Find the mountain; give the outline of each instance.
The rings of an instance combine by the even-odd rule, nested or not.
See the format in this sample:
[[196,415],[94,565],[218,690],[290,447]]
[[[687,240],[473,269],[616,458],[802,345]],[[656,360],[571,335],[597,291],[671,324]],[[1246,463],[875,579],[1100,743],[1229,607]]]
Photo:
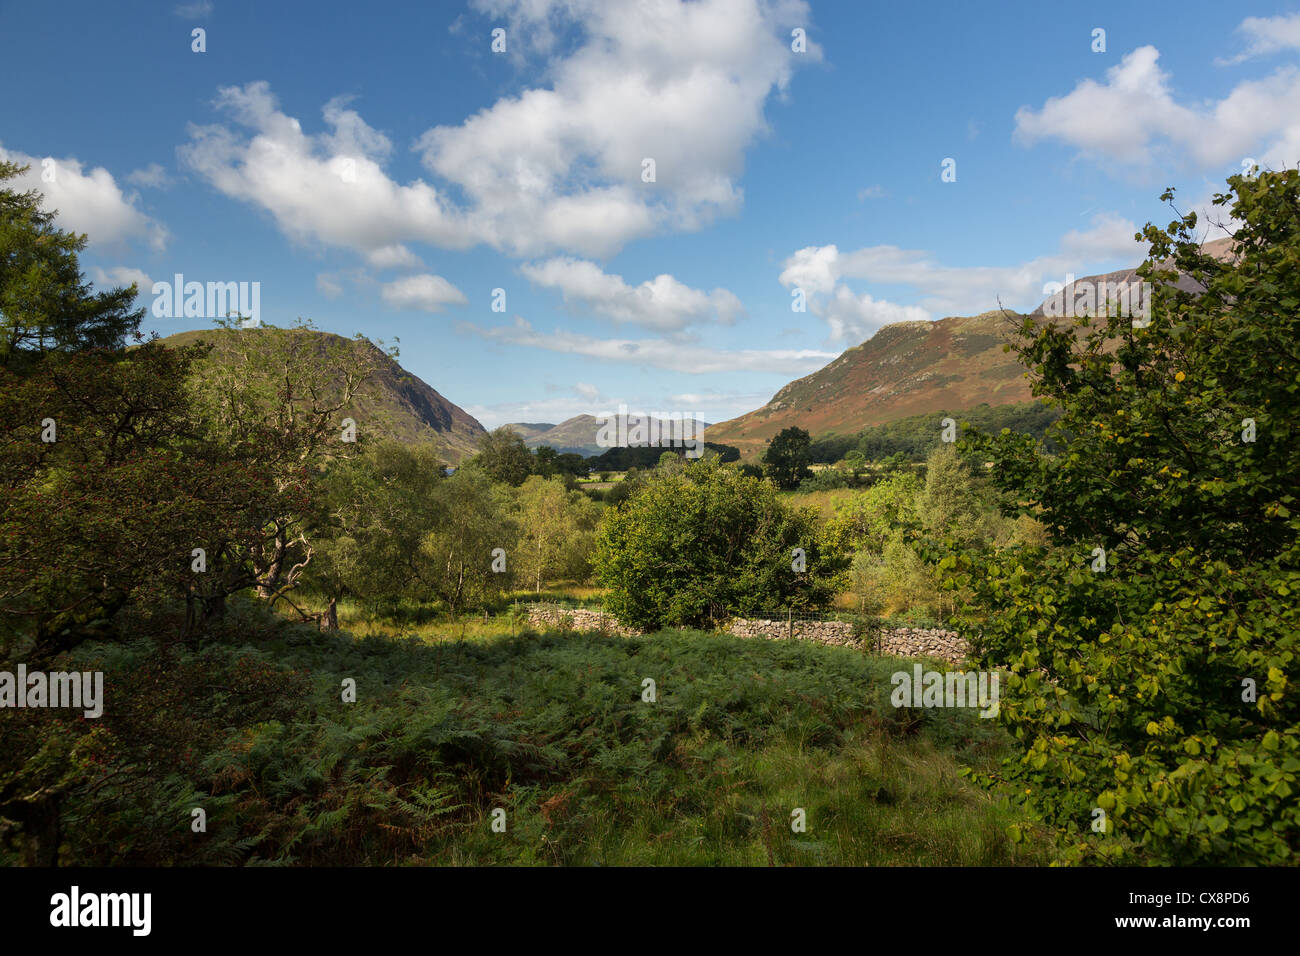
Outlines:
[[[507,426],[518,432],[530,449],[542,446],[550,446],[560,453],[576,453],[588,457],[601,454],[607,449],[596,444],[596,438],[604,420],[586,414],[575,416],[554,426],[543,423],[513,423]],[[700,430],[711,426],[697,421],[693,435],[701,434]],[[637,414],[634,409],[629,414]],[[655,416],[649,416],[653,422]]]
[[555,423],[512,423],[504,427],[510,427],[523,437],[526,441],[549,430],[553,429],[557,427]]
[[[358,399],[348,413],[361,424],[367,420],[384,422],[384,432],[404,442],[434,442],[446,460],[454,464],[473,453],[485,430],[479,422],[370,342],[357,342],[328,332],[312,331],[306,334],[317,336],[322,356],[328,345],[342,345],[369,350],[378,356],[378,370],[372,378],[368,396]],[[222,362],[222,335],[219,330],[195,330],[161,338],[162,345],[177,347],[204,340],[217,345],[204,362]],[[287,330],[271,328],[242,330],[239,334],[256,335],[285,335]]]
[[1031,397],[1027,378],[1014,353],[1004,352],[1002,347],[1024,316],[996,310],[972,317],[949,317],[934,322],[914,321],[886,325],[865,342],[848,350],[820,370],[784,386],[764,407],[707,429],[706,440],[738,447],[745,459],[761,452],[769,440],[786,427],[798,426],[817,438],[830,433],[853,434],[865,427],[924,413],[971,408],[985,402],[994,405],[1025,401]]
[[[1090,285],[1098,296],[1101,284],[1112,285],[1131,285],[1141,282],[1136,267],[1108,273],[1084,277],[1066,285],[1061,291],[1050,296],[1030,314],[1037,318],[1046,315],[1050,307],[1055,314],[1060,315],[1066,303],[1080,301],[1079,296],[1083,294],[1085,285]],[[1233,240],[1229,237],[1204,243],[1200,249],[1203,253],[1221,261],[1227,261],[1235,257]],[[1179,276],[1175,282],[1175,286],[1186,291],[1194,291],[1199,287],[1194,280],[1186,276]],[[1077,314],[1086,314],[1082,310]]]
[[[916,321],[886,325],[865,342],[844,352],[827,366],[780,389],[764,407],[708,428],[706,440],[736,446],[746,459],[761,453],[769,440],[786,427],[805,428],[815,439],[830,434],[851,435],[868,426],[884,424],[913,415],[970,409],[982,403],[997,405],[1030,400],[1029,383],[1015,353],[1002,349],[1025,316],[1009,311],[991,311],[972,317],[947,317],[934,322]],[[1074,300],[1086,283],[1139,282],[1135,268],[1080,278],[1047,300],[1030,315],[1043,319],[1044,307]],[[1224,261],[1232,256],[1231,238],[1205,243],[1202,251]],[[1195,284],[1185,277],[1178,279],[1178,286],[1191,290]]]

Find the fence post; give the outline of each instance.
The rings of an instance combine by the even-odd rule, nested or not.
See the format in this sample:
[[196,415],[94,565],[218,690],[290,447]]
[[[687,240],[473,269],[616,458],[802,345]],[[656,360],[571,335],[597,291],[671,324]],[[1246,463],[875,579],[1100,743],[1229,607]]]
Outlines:
[[792,608],[788,608],[787,614],[788,622],[787,635],[789,639],[793,639]]

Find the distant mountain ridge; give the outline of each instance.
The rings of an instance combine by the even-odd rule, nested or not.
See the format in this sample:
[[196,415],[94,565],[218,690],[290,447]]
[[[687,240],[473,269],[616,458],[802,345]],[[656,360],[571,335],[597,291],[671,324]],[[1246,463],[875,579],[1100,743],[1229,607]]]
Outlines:
[[[586,414],[581,414],[554,425],[546,423],[512,423],[506,426],[518,432],[529,449],[545,446],[550,446],[560,453],[575,453],[588,457],[598,455],[608,449],[595,443],[603,423],[602,419]],[[691,435],[698,435],[709,424],[697,421],[697,428]],[[637,409],[629,409],[630,414],[638,413]]]

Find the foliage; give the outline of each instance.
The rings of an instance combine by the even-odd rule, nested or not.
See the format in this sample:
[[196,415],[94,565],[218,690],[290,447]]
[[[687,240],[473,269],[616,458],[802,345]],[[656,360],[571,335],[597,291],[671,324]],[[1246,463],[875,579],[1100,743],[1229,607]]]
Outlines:
[[[1300,333],[1300,173],[1290,170],[1228,179],[1230,193],[1216,197],[1242,225],[1235,234],[1239,258],[1222,262],[1201,253],[1193,213],[1164,228],[1145,227],[1151,259],[1139,272],[1155,284],[1149,327],[1113,315],[1084,329],[1026,323],[1017,349],[1031,370],[1035,392],[1059,406],[1061,454],[1050,455],[1022,436],[973,436],[965,445],[974,462],[989,460],[1009,514],[1036,514],[1050,532],[1051,545],[945,556],[952,585],[973,588],[980,611],[970,624],[987,661],[1010,665],[1000,715],[1016,736],[1021,755],[999,774],[1059,836],[1065,859],[1172,864],[1273,864],[1291,861],[1300,842],[1300,718],[1294,689],[1299,678],[1300,615],[1293,603],[1300,576],[1300,518],[1294,513],[1300,464],[1292,426],[1300,412],[1300,359],[1293,348]],[[1179,271],[1197,281],[1196,293],[1178,289],[1163,262],[1171,256]],[[1097,809],[1107,813],[1106,832],[1093,832]]]
[[941,411],[911,416],[864,429],[855,435],[827,435],[810,442],[810,458],[812,462],[830,463],[849,458],[855,451],[861,460],[878,462],[895,455],[901,455],[904,461],[923,462],[931,452],[942,446],[942,419],[948,417],[984,432],[999,432],[1004,429],[1042,440],[1061,411],[1047,403],[1036,401],[991,406],[987,403],[962,411]]
[[792,426],[784,429],[770,440],[762,459],[765,472],[783,489],[793,488],[812,475],[807,466],[811,460],[809,452],[810,439],[808,431]]
[[[769,612],[787,606],[811,608],[827,606],[840,585],[848,558],[818,528],[814,511],[787,507],[769,482],[746,477],[732,467],[705,459],[673,472],[655,471],[625,505],[608,513],[596,546],[596,580],[610,588],[606,606],[623,622],[641,628],[700,623],[729,616]],[[797,547],[805,550],[806,571],[792,570],[792,553]]]
[[516,487],[522,484],[533,471],[534,463],[532,455],[519,434],[508,426],[503,426],[484,435],[480,440],[478,453],[471,461],[471,466],[480,469],[494,481]]
[[30,168],[0,160],[0,368],[17,369],[31,359],[55,352],[121,348],[129,335],[136,333],[145,309],[132,309],[138,289],[133,285],[97,293],[83,279],[77,254],[86,247],[87,237],[55,228],[55,211],[41,209],[41,194],[34,189],[21,194],[3,184]]
[[[215,645],[161,653],[148,640],[80,659],[112,675],[112,707],[98,723],[27,711],[22,747],[0,754],[0,795],[19,754],[44,741],[54,769],[71,766],[59,806],[60,862],[67,865],[716,864],[1002,864],[1042,860],[1041,848],[1007,840],[1006,825],[1024,820],[961,782],[956,760],[990,767],[1007,743],[993,724],[963,710],[898,710],[888,700],[891,661],[874,660],[846,649],[675,632],[630,639],[535,633],[437,645],[316,633],[301,626],[278,624],[236,601]],[[31,844],[31,830],[11,818],[0,861],[13,862]],[[340,703],[340,681],[357,680],[358,703]],[[808,833],[791,833],[790,809],[807,811]],[[490,811],[500,806],[508,814],[505,833],[492,833]],[[656,703],[642,701],[642,679],[652,674],[658,683]],[[207,833],[192,833],[190,809],[206,809]]]
[[515,519],[519,529],[518,541],[515,547],[515,573],[519,580],[530,585],[539,593],[545,585],[561,577],[573,580],[585,580],[590,574],[590,556],[601,511],[601,507],[581,492],[567,490],[561,481],[531,475],[517,491],[514,499]]
[[[33,653],[41,658],[90,637],[111,635],[112,617],[131,599],[196,593],[208,576],[219,574],[226,548],[255,546],[278,494],[270,474],[251,463],[237,459],[211,439],[184,399],[188,371],[204,349],[171,350],[151,343],[123,354],[98,350],[66,355],[54,352],[29,365],[24,376],[0,371],[1,479],[11,490],[0,502],[0,628],[7,639],[33,640]],[[195,570],[195,548],[206,555],[207,569]],[[45,420],[53,421],[52,442],[41,440]]]
[[270,325],[250,330],[238,328],[233,320],[219,320],[220,328],[204,334],[221,357],[190,380],[189,400],[229,456],[273,477],[277,506],[266,525],[262,539],[249,548],[224,548],[235,576],[224,587],[227,594],[253,581],[262,597],[274,599],[294,588],[315,554],[311,523],[320,475],[330,462],[355,455],[383,423],[350,417],[385,354],[359,334],[353,341],[320,336],[308,321],[283,330]]

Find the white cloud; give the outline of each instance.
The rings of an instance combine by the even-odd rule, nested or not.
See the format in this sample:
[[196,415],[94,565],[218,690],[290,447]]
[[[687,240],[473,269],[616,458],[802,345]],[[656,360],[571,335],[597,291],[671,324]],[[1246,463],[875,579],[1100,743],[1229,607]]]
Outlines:
[[[973,315],[997,308],[1000,300],[1005,307],[1032,309],[1044,299],[1043,286],[1048,281],[1064,281],[1065,273],[1088,274],[1093,264],[1119,262],[1125,267],[1138,264],[1145,258],[1146,246],[1133,238],[1138,228],[1131,222],[1110,214],[1094,215],[1090,229],[1069,231],[1060,239],[1060,251],[1009,267],[954,267],[942,265],[928,252],[881,245],[843,253],[834,245],[801,248],[786,260],[778,280],[788,288],[803,288],[811,311],[827,322],[832,340],[863,340],[883,325],[899,321],[924,320],[932,316]],[[874,283],[909,287],[921,296],[918,306],[903,306],[865,294],[855,294],[842,280],[864,280]]]
[[1300,13],[1266,18],[1248,17],[1236,28],[1247,40],[1247,49],[1242,53],[1230,58],[1221,58],[1215,61],[1220,65],[1229,65],[1239,63],[1251,58],[1269,55],[1291,49],[1300,49]]
[[1107,72],[1105,82],[1084,79],[1069,94],[1048,99],[1039,111],[1024,106],[1016,112],[1015,140],[1026,145],[1045,139],[1055,139],[1075,147],[1093,159],[1112,160],[1134,169],[1163,170],[1189,165],[1202,170],[1236,163],[1252,155],[1276,169],[1300,160],[1300,70],[1288,66],[1263,79],[1240,82],[1224,99],[1193,105],[1178,103],[1171,90],[1170,76],[1158,67],[1159,50],[1150,45],[1135,49]]
[[[514,24],[552,24],[580,37],[572,51],[553,60],[545,72],[550,84],[503,98],[457,125],[437,126],[420,135],[416,145],[429,171],[458,188],[465,205],[452,204],[441,190],[420,180],[400,186],[381,169],[392,145],[339,98],[325,107],[326,134],[305,135],[298,120],[280,111],[266,83],[221,89],[216,103],[233,124],[194,127],[183,155],[187,163],[223,193],[267,209],[287,234],[369,253],[380,247],[413,240],[460,250],[482,241],[515,256],[538,256],[560,251],[605,258],[631,239],[671,230],[694,230],[738,209],[743,199],[738,183],[746,147],[767,129],[763,111],[768,96],[786,90],[796,60],[820,58],[815,43],[802,55],[790,51],[789,28],[809,25],[809,12],[803,0],[666,0],[650,5],[631,0],[493,1],[479,7]],[[656,183],[642,182],[642,160],[656,161]],[[526,29],[511,30],[511,42],[542,42]]]
[[133,184],[150,188],[162,188],[170,185],[173,180],[162,165],[156,162],[150,164],[146,167],[133,171],[126,176],[126,180]]
[[668,274],[662,274],[635,287],[627,285],[621,276],[606,274],[593,262],[568,258],[554,258],[544,262],[524,265],[519,270],[531,281],[542,286],[560,290],[565,303],[579,305],[618,324],[634,324],[661,331],[677,332],[691,325],[714,321],[730,324],[744,311],[738,298],[726,289],[718,288],[708,293],[687,286]]
[[439,191],[420,180],[404,187],[391,181],[378,164],[391,152],[387,139],[335,99],[322,111],[331,131],[311,137],[303,133],[299,121],[280,112],[266,82],[220,89],[216,105],[254,133],[247,141],[221,124],[190,128],[190,142],[179,150],[182,160],[225,195],[247,201],[269,211],[286,235],[303,242],[316,241],[370,254],[412,238],[452,248],[466,248],[474,243],[461,217],[451,211]]
[[464,304],[468,301],[461,291],[441,276],[424,274],[404,278],[382,285],[381,297],[386,304],[398,309],[416,309],[434,313],[443,311],[446,306],[452,304]]
[[211,15],[213,11],[213,4],[208,0],[192,0],[192,2],[183,3],[176,6],[174,12],[176,16],[188,19],[203,18]]
[[791,376],[800,376],[819,368],[836,357],[838,353],[813,350],[794,350],[718,349],[657,339],[605,339],[559,330],[549,334],[538,331],[524,319],[516,317],[514,325],[486,328],[468,323],[459,323],[459,329],[498,343],[535,348],[607,361],[634,363],[649,367],[699,374],[740,371],[773,372]]
[[880,184],[874,184],[858,191],[857,198],[861,201],[868,199],[872,199],[883,198],[888,195],[885,189]]
[[99,267],[92,268],[91,277],[93,284],[98,287],[99,291],[106,291],[111,288],[130,286],[131,282],[136,284],[138,288],[138,295],[151,294],[153,280],[143,271],[135,267],[117,266],[106,269]]
[[885,325],[906,321],[928,321],[931,317],[927,310],[914,306],[903,306],[883,300],[876,300],[869,294],[856,295],[844,285],[838,285],[834,291],[825,307],[823,316],[829,325],[831,341],[848,341],[859,342],[868,338]]
[[381,247],[370,252],[366,256],[367,263],[376,269],[415,269],[424,267],[423,261],[405,246],[400,244],[395,244]]
[[0,160],[31,166],[27,171],[9,182],[19,191],[38,190],[44,195],[44,209],[57,210],[56,223],[65,230],[87,234],[93,246],[115,246],[131,241],[144,241],[152,251],[163,251],[169,236],[164,226],[144,213],[137,205],[138,197],[124,194],[112,175],[101,166],[83,172],[83,164],[74,158],[37,157],[0,147]]

